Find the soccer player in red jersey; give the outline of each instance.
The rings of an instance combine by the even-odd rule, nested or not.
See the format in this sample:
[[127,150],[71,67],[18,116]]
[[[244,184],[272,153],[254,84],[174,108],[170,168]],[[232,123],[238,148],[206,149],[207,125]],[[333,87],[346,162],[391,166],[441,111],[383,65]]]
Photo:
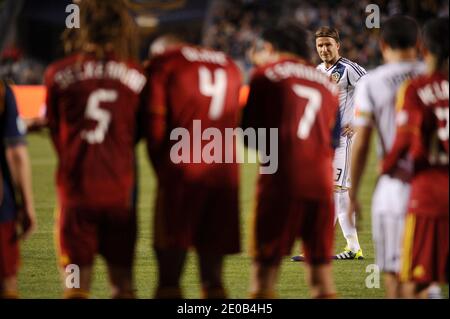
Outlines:
[[449,225],[449,198],[448,194],[449,172],[449,92],[448,69],[449,48],[448,41],[448,18],[439,18],[426,23],[423,31],[424,55],[428,70],[427,74],[405,82],[398,92],[397,134],[393,148],[383,162],[383,172],[390,173],[403,155],[409,153],[414,161],[414,173],[411,183],[411,192],[405,229],[400,274],[400,280],[407,283],[404,289],[405,297],[427,297],[427,289],[432,282],[448,283]]
[[257,201],[253,240],[253,263],[251,275],[251,295],[255,298],[269,298],[275,295],[274,291],[281,259],[289,253],[296,238],[302,238],[307,272],[307,280],[313,298],[329,298],[335,296],[335,292],[330,261],[332,255],[334,214],[333,193],[333,169],[334,143],[338,141],[340,128],[337,124],[338,114],[338,87],[325,75],[318,71],[309,62],[308,33],[296,24],[286,23],[265,31],[262,36],[254,45],[251,55],[254,63],[258,66],[252,77],[248,102],[244,112],[243,127],[248,128],[277,128],[279,138],[277,142],[279,151],[278,170],[273,174],[260,175],[258,180]]
[[9,86],[0,81],[0,298],[18,298],[17,283],[17,274],[19,266],[19,239],[26,238],[33,232],[36,226],[31,179],[31,171],[25,136],[26,128],[24,123],[19,117],[13,92]]
[[235,63],[223,53],[189,45],[174,36],[163,36],[155,40],[151,48],[154,55],[147,68],[149,83],[149,119],[147,135],[149,153],[158,178],[158,191],[155,208],[154,233],[154,245],[159,267],[159,279],[155,298],[182,298],[179,282],[188,249],[194,247],[198,253],[203,298],[225,298],[226,294],[222,281],[223,256],[240,252],[238,186],[239,182],[235,148],[236,139],[222,140],[226,130],[238,128],[239,117],[239,95],[241,84],[241,73]]
[[[124,1],[83,0],[80,5],[81,29],[77,34],[78,52],[49,66],[45,78],[47,90],[47,118],[52,140],[58,156],[57,179],[57,190],[59,211],[57,232],[60,264],[65,278],[65,298],[88,298],[94,258],[98,253],[104,257],[107,263],[113,298],[134,298],[132,272],[136,235],[136,214],[135,210],[136,190],[135,145],[137,138],[137,120],[146,81],[145,74],[138,64],[133,61],[133,22]],[[77,273],[75,267],[79,267],[79,285],[74,277]]]

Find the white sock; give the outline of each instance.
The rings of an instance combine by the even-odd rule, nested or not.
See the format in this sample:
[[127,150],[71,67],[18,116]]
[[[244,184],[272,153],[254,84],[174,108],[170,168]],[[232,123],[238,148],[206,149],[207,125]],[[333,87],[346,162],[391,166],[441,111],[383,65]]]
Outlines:
[[338,219],[344,238],[346,239],[348,248],[353,252],[356,252],[360,250],[360,246],[359,242],[356,228],[355,219],[353,221],[355,226],[352,226],[348,218],[347,212],[350,201],[348,191],[344,190],[334,192],[335,204],[335,224]]

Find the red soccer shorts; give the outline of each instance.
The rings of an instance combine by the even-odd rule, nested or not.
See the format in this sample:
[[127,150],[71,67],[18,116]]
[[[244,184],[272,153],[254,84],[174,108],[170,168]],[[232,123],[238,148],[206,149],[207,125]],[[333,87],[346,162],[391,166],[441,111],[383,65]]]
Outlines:
[[449,249],[449,220],[448,216],[438,217],[428,217],[420,215],[408,214],[405,225],[404,242],[400,274],[401,281],[405,282],[409,281],[425,284],[435,282],[443,283],[448,282],[447,273],[447,268]]
[[290,254],[294,243],[297,238],[303,239],[303,248],[306,262],[313,265],[328,264],[331,260],[334,237],[334,206],[331,194],[328,200],[292,199],[285,195],[279,194],[274,196],[259,196],[253,228],[253,234],[251,252],[256,261],[263,263],[276,265],[281,261],[282,257]]
[[108,264],[116,266],[131,267],[133,263],[137,230],[136,223],[136,214],[134,209],[113,208],[109,209],[96,209],[72,208],[64,207],[60,212],[57,223],[57,243],[59,250],[59,258],[61,266],[65,267],[70,264],[75,264],[79,266],[87,266],[92,265],[96,254],[102,255]]
[[17,238],[16,227],[16,221],[10,221],[6,222],[0,223],[0,282],[4,279],[9,277],[16,276],[19,266],[19,243]]
[[199,253],[230,254],[238,253],[240,249],[239,211],[238,194],[238,188],[217,188],[183,182],[172,182],[165,185],[159,185],[155,210],[154,233],[154,248],[165,250],[186,250],[194,246]]

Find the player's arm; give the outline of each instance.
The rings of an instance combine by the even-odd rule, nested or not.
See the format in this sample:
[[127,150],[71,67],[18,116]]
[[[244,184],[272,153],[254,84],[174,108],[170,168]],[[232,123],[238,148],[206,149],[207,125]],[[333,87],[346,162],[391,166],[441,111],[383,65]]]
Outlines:
[[166,100],[168,85],[168,73],[165,69],[162,60],[161,62],[158,58],[151,62],[147,70],[148,84],[146,101],[145,114],[143,118],[145,122],[143,125],[146,129],[144,134],[146,139],[149,155],[154,159],[158,154],[165,140],[167,127],[167,100]]
[[31,167],[25,139],[25,135],[26,127],[19,117],[15,100],[12,90],[7,87],[6,92],[5,124],[3,133],[6,150],[6,157],[12,180],[17,196],[19,213],[18,216],[18,222],[22,232],[21,237],[26,238],[31,234],[35,228],[36,222],[33,194],[32,188]]
[[369,97],[369,92],[364,83],[363,85],[358,86],[355,95],[355,107],[356,109],[354,123],[356,136],[352,148],[350,175],[352,180],[352,186],[349,191],[350,203],[348,212],[350,222],[353,223],[353,214],[356,214],[356,217],[361,218],[361,207],[358,196],[362,178],[367,162],[368,155],[370,150],[370,144],[373,128],[373,106]]
[[393,174],[398,166],[400,161],[410,149],[413,139],[420,131],[420,126],[422,121],[422,117],[419,106],[419,100],[414,89],[409,85],[409,81],[406,81],[400,88],[397,95],[397,110],[396,121],[397,127],[395,140],[392,149],[385,157],[382,164],[382,174]]
[[[349,86],[351,86],[355,87],[358,82],[361,78],[367,74],[366,70],[358,65],[355,64],[355,66],[348,67],[348,82]],[[346,136],[353,137],[355,133],[354,130],[353,125],[349,124],[342,128],[342,136]]]
[[[256,129],[260,127],[264,127],[261,122],[261,118],[263,115],[264,110],[262,108],[264,104],[264,94],[266,93],[266,89],[264,89],[264,85],[265,81],[264,76],[255,74],[251,80],[250,87],[247,102],[244,108],[241,122],[241,126],[243,130],[250,128]],[[249,145],[249,140],[244,140],[245,146],[249,148],[257,149],[257,145]]]
[[56,150],[59,154],[60,149],[59,140],[59,115],[57,105],[57,91],[53,79],[53,73],[50,68],[45,73],[44,81],[46,88],[46,109],[45,120],[49,129],[51,139]]

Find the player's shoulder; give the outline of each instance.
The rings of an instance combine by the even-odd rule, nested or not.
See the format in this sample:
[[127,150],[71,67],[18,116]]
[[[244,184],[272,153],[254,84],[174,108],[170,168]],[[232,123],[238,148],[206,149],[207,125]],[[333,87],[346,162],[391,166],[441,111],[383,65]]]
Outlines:
[[71,65],[76,63],[81,57],[81,55],[77,53],[70,55],[55,61],[48,66],[46,70],[46,77],[53,75],[59,71]]
[[167,69],[172,67],[170,66],[178,66],[175,68],[196,64],[201,64],[216,65],[225,68],[233,68],[239,71],[239,69],[233,59],[223,52],[204,47],[189,45],[183,45],[183,46],[172,49],[155,57],[151,60],[147,69],[164,67]]
[[364,76],[367,72],[364,67],[363,67],[357,63],[346,58],[342,57],[338,62],[339,65],[339,63],[347,68],[348,70],[357,74],[360,76]]

